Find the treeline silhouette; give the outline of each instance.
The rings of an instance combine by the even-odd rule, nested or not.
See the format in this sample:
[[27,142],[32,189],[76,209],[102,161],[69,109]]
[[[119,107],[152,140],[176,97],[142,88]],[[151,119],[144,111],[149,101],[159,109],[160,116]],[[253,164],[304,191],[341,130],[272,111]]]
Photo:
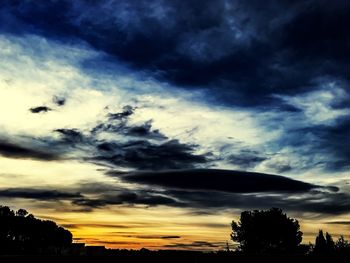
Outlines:
[[232,227],[231,239],[240,245],[234,250],[230,249],[207,253],[188,251],[151,251],[146,249],[136,250],[132,250],[106,249],[102,246],[86,246],[82,243],[72,243],[72,234],[67,230],[59,226],[53,221],[36,219],[33,215],[22,209],[15,211],[6,206],[0,206],[0,255],[69,255],[80,256],[99,255],[125,257],[128,261],[130,256],[135,257],[155,257],[168,259],[168,257],[173,259],[177,257],[205,257],[205,261],[211,259],[215,261],[220,257],[227,256],[246,258],[250,256],[269,255],[276,255],[280,256],[293,255],[304,257],[305,256],[350,256],[350,243],[341,236],[337,241],[333,241],[332,236],[328,233],[324,234],[321,229],[315,239],[315,244],[301,244],[303,234],[300,230],[300,226],[298,220],[289,217],[278,208],[272,208],[268,210],[260,210],[246,211],[242,212],[238,222],[232,221],[231,227]]
[[327,231],[325,236],[322,230],[319,230],[319,233],[316,238],[315,242],[315,246],[314,246],[312,251],[317,254],[329,254],[327,255],[336,254],[346,254],[350,256],[350,243],[346,240],[345,239],[343,235],[340,236],[336,242],[334,242],[332,237]]
[[14,211],[6,206],[0,206],[0,254],[54,254],[66,247],[69,247],[72,243],[72,234],[67,230],[58,226],[55,222],[47,220],[42,220],[35,218],[32,214],[28,214],[27,210],[21,209]]
[[241,213],[239,222],[232,221],[231,227],[232,227],[231,239],[239,244],[236,252],[244,254],[300,254],[304,255],[308,254],[321,255],[350,255],[350,243],[344,239],[344,236],[340,236],[338,240],[334,242],[332,237],[328,232],[324,235],[321,229],[315,239],[315,244],[301,244],[303,234],[300,230],[300,226],[298,220],[289,217],[278,208],[272,208],[268,210],[263,210],[245,211]]

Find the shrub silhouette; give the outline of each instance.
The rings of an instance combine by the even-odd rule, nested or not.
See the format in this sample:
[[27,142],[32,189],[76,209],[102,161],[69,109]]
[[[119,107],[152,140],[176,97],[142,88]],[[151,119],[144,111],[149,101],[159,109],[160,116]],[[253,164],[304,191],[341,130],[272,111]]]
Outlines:
[[350,244],[346,239],[345,241],[344,236],[341,235],[338,239],[335,244],[335,248],[336,252],[341,253],[350,253]]
[[40,253],[52,253],[70,245],[72,242],[72,234],[52,221],[36,219],[33,215],[29,214],[26,210],[20,209],[16,212],[5,206],[0,206],[0,254],[20,254],[33,253],[31,254]]
[[241,213],[240,221],[237,223],[232,220],[232,230],[231,239],[240,243],[239,250],[245,253],[290,253],[298,251],[299,245],[302,240],[302,233],[298,221],[294,219],[287,217],[287,215],[283,213],[281,209],[276,208],[272,208],[268,210],[263,210],[245,211]]

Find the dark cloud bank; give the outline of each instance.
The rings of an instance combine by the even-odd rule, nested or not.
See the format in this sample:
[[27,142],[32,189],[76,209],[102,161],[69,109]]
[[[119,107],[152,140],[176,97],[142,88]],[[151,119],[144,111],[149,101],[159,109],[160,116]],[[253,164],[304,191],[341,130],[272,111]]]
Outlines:
[[50,151],[46,148],[41,150],[38,146],[31,144],[28,146],[26,146],[16,143],[9,142],[8,140],[0,140],[0,155],[7,157],[13,158],[28,159],[47,160],[46,161],[56,160],[60,159],[60,155],[58,153]]
[[[105,120],[89,131],[84,131],[74,128],[62,128],[53,130],[51,136],[36,138],[24,137],[19,140],[12,142],[10,136],[4,136],[0,141],[0,155],[15,158],[19,158],[41,160],[60,160],[68,158],[70,152],[79,151],[84,150],[84,160],[98,163],[111,165],[117,167],[133,168],[139,170],[143,170],[148,169],[152,170],[189,168],[193,168],[197,165],[209,162],[209,154],[195,154],[197,145],[191,144],[186,144],[174,139],[170,139],[158,130],[152,128],[152,120],[148,120],[142,124],[136,125],[129,124],[128,118],[133,114],[134,110],[129,106],[125,106],[121,112],[113,113],[108,113]],[[101,133],[108,133],[112,135],[122,135],[124,140],[109,140],[97,139]],[[58,135],[56,138],[52,135]]]
[[[75,206],[71,207],[60,206],[60,209],[64,209],[87,212],[111,205],[124,205],[131,206],[135,205],[156,206],[161,205],[194,209],[200,213],[215,213],[219,209],[264,209],[272,206],[280,207],[289,211],[304,212],[312,212],[322,214],[341,214],[350,212],[350,198],[347,193],[338,192],[337,187],[324,187],[290,179],[285,177],[273,175],[224,170],[199,169],[201,170],[164,171],[141,173],[132,173],[108,172],[109,176],[116,176],[126,182],[138,183],[141,189],[129,189],[96,183],[77,186],[73,189],[63,190],[22,188],[0,189],[0,198],[20,198],[56,202],[65,200],[70,202]],[[203,181],[198,184],[194,182],[199,180]]]
[[[197,169],[193,170],[172,170],[156,172],[138,172],[125,175],[122,176],[123,179],[129,182],[167,187],[178,189],[206,190],[213,191],[219,191],[237,193],[271,192],[305,192],[317,187],[318,186],[280,176],[267,174],[228,170],[208,169]],[[108,173],[113,176],[113,171]]]
[[[127,136],[128,140],[124,142],[116,141],[101,141],[95,136],[102,132],[122,133],[134,126],[130,126],[128,119],[133,113],[124,108],[122,112],[107,115],[108,121],[97,126],[89,132],[84,134],[76,129],[58,129],[52,132],[60,135],[59,140],[46,139],[44,149],[57,150],[56,155],[36,150],[13,143],[1,142],[0,151],[2,155],[14,158],[27,158],[45,160],[59,160],[64,154],[58,149],[87,147],[91,155],[86,160],[100,163],[107,163],[116,168],[120,167],[133,168],[135,172],[122,172],[114,170],[108,171],[107,175],[141,186],[141,189],[135,189],[117,188],[110,185],[100,185],[96,183],[85,185],[68,190],[44,189],[0,189],[0,198],[22,198],[43,201],[70,201],[80,211],[89,211],[111,205],[137,205],[156,206],[161,205],[191,208],[208,213],[214,212],[219,209],[243,208],[241,209],[264,208],[275,206],[294,211],[336,214],[350,212],[350,197],[346,194],[338,191],[337,187],[326,187],[303,182],[276,175],[240,171],[209,169],[195,169],[198,165],[210,163],[210,155],[201,155],[195,154],[195,146],[181,143],[175,140],[169,140],[164,136],[155,138],[147,133],[134,134]],[[148,121],[149,125],[148,132],[153,134],[152,125]]]
[[[254,0],[248,1],[239,0],[235,1],[212,0],[166,1],[79,1],[13,1],[2,1],[1,10],[1,31],[15,34],[30,33],[39,34],[59,40],[69,40],[80,39],[138,69],[146,70],[158,78],[188,88],[205,87],[219,100],[237,105],[267,105],[283,108],[283,104],[269,95],[274,94],[293,94],[313,88],[316,79],[326,76],[349,80],[349,40],[350,30],[346,25],[350,23],[348,13],[350,5],[346,0],[333,1],[317,0],[302,1],[272,0],[262,2]],[[294,110],[291,106],[284,110]]]
[[[207,154],[196,154],[195,151],[198,145],[186,144],[174,139],[170,139],[158,130],[152,128],[152,119],[140,125],[131,125],[128,121],[130,116],[134,113],[135,109],[128,105],[123,107],[122,112],[112,113],[108,113],[106,122],[99,124],[90,131],[90,139],[96,147],[95,156],[89,159],[92,160],[109,163],[115,166],[133,168],[139,170],[143,170],[148,169],[153,170],[170,169],[193,168],[199,164],[204,164],[208,162],[208,158]],[[94,138],[101,133],[107,133],[123,135],[126,140],[124,142],[116,141],[96,141]]]
[[12,188],[10,189],[6,189],[0,190],[0,197],[11,198],[16,198],[33,199],[42,200],[53,201],[69,199],[75,198],[82,197],[79,193],[75,193],[63,192],[55,190],[45,190],[41,189],[25,188]]

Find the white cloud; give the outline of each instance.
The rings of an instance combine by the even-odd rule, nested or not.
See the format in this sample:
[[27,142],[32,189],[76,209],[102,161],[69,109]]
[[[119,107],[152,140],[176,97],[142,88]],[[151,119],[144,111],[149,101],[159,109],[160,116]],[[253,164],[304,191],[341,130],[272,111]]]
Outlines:
[[[107,74],[102,71],[84,71],[81,66],[84,61],[96,59],[98,64],[98,56],[103,56],[83,45],[70,46],[47,40],[41,37],[28,35],[22,38],[5,36],[0,36],[0,58],[2,62],[0,66],[0,111],[7,114],[0,114],[1,132],[11,136],[18,135],[24,135],[37,137],[52,136],[52,130],[60,128],[75,128],[87,131],[102,121],[106,121],[106,113],[111,112],[119,112],[124,105],[130,104],[138,108],[130,121],[135,124],[141,124],[148,120],[152,119],[154,129],[158,129],[171,139],[178,139],[183,142],[200,145],[199,151],[210,151],[215,152],[220,146],[233,141],[251,145],[261,144],[273,138],[273,134],[264,132],[262,128],[258,126],[253,113],[237,109],[211,106],[199,101],[202,94],[198,92],[190,93],[164,83],[157,82],[120,66],[114,74]],[[50,112],[33,114],[28,109],[38,106],[46,106],[52,109]],[[54,104],[53,96],[61,96],[66,98],[66,104],[60,107]]]
[[[239,154],[241,150],[252,150],[262,153],[266,160],[249,169],[261,172],[276,172],[276,163],[281,169],[291,167],[291,174],[296,167],[307,167],[309,161],[300,150],[279,145],[281,138],[289,139],[285,135],[290,128],[296,129],[318,124],[332,125],[339,117],[348,114],[348,109],[338,109],[331,107],[344,97],[345,92],[339,84],[328,82],[319,89],[298,96],[278,96],[284,101],[302,110],[302,112],[279,112],[273,111],[257,112],[240,108],[206,105],[202,91],[186,91],[162,82],[158,82],[142,72],[133,71],[119,64],[112,75],[109,70],[104,71],[104,64],[99,59],[106,55],[97,52],[83,44],[65,45],[36,36],[15,37],[3,35],[0,39],[0,112],[0,131],[3,137],[9,136],[14,140],[19,137],[27,136],[37,138],[58,136],[51,131],[61,128],[75,128],[87,133],[95,126],[106,121],[108,112],[120,112],[125,105],[136,107],[135,113],[130,117],[130,125],[141,125],[152,119],[152,129],[157,129],[170,139],[177,139],[183,143],[198,145],[197,153],[212,153],[215,161],[210,164],[220,168],[229,168],[240,169],[239,165],[230,164],[222,155]],[[46,106],[52,108],[50,112],[33,114],[28,109],[37,106]],[[127,139],[119,134],[103,134],[103,139],[122,141]],[[53,100],[54,96],[66,97],[66,103],[62,106],[56,105]],[[82,67],[85,61],[93,62],[97,70]],[[318,155],[314,158],[324,160],[325,156]],[[85,153],[71,153],[79,156]]]
[[331,106],[346,97],[346,91],[335,82],[330,82],[325,84],[324,84],[317,90],[294,96],[277,96],[289,104],[298,108],[302,110],[305,115],[306,121],[310,124],[319,124],[332,125],[337,118],[348,115],[350,113],[349,109],[338,109]]

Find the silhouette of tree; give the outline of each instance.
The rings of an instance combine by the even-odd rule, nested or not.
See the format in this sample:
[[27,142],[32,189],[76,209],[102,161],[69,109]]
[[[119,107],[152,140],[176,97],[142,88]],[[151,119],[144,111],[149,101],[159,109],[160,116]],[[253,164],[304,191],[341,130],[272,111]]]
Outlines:
[[53,250],[59,250],[70,245],[72,242],[72,235],[69,231],[57,226],[56,222],[45,220],[39,220],[22,208],[15,212],[8,207],[4,206],[0,206],[0,253],[18,254],[33,253],[52,253]]
[[232,230],[231,239],[240,243],[239,248],[243,253],[289,253],[297,251],[302,240],[302,233],[298,221],[295,219],[290,218],[278,208],[272,208],[268,210],[263,210],[245,211],[241,213],[240,221],[237,223],[232,220]]
[[15,211],[13,211],[8,207],[4,206],[0,206],[0,215],[3,219],[4,218],[10,217],[15,215],[14,212]]
[[321,254],[326,254],[333,253],[335,250],[335,244],[331,235],[327,232],[326,233],[326,238],[324,235],[322,230],[319,230],[319,232],[317,236],[316,237],[314,251],[314,253]]
[[336,252],[343,253],[350,253],[350,245],[348,241],[343,238],[345,237],[341,235],[335,243],[335,248]]
[[335,244],[331,235],[327,232],[326,233],[326,249],[328,253],[333,253],[335,249]]
[[28,214],[28,212],[24,209],[18,209],[20,210],[16,211],[16,216],[23,217],[27,216]]
[[326,244],[326,240],[323,233],[323,230],[319,230],[319,232],[317,236],[316,235],[315,243],[314,252],[317,253],[323,253],[326,249],[327,245]]

